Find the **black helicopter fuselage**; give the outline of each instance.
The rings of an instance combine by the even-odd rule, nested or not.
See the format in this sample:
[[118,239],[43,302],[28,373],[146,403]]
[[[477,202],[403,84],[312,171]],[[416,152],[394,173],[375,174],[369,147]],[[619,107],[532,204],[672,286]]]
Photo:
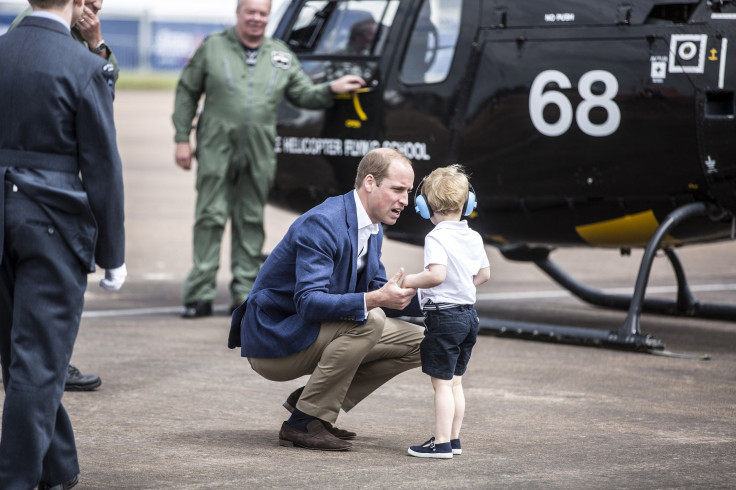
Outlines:
[[[352,189],[356,166],[365,152],[378,146],[394,146],[414,161],[416,182],[436,167],[458,162],[467,168],[480,203],[471,223],[490,244],[509,245],[643,247],[666,214],[683,205],[704,200],[712,205],[713,213],[685,222],[664,242],[670,246],[731,238],[736,204],[736,127],[734,92],[736,72],[736,7],[731,1],[639,0],[630,2],[543,0],[524,2],[513,0],[373,0],[327,1],[301,0],[290,3],[274,34],[295,49],[305,71],[318,82],[347,73],[361,74],[370,88],[352,96],[337,99],[334,107],[324,112],[299,110],[285,103],[280,112],[277,176],[271,202],[301,212],[329,197]],[[388,237],[419,244],[432,225],[414,213],[412,202],[395,226],[385,228]],[[370,45],[358,53],[345,51],[359,23],[374,23]]]

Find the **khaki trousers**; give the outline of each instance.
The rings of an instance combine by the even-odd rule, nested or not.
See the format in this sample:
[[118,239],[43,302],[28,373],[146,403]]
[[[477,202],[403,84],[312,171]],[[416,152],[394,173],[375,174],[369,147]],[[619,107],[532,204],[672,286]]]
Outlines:
[[331,423],[336,421],[340,408],[347,412],[375,390],[396,375],[407,370],[421,365],[419,346],[424,336],[423,327],[392,318],[388,318],[380,307],[370,311],[365,325],[353,322],[325,322],[321,326],[319,335],[313,344],[301,351],[282,358],[248,358],[252,368],[264,378],[275,381],[287,381],[306,375],[311,375],[297,404],[297,408],[305,413]]

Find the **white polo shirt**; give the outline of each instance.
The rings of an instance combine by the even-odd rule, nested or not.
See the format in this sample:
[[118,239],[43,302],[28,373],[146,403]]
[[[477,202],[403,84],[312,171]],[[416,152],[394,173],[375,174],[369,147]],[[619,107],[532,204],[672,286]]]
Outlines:
[[489,262],[482,239],[479,233],[469,228],[467,221],[442,221],[425,237],[424,256],[424,266],[427,270],[430,264],[436,264],[446,266],[446,278],[442,283],[435,287],[427,289],[419,289],[420,301],[423,307],[429,299],[434,303],[475,304],[476,298],[476,288],[473,282],[473,278],[480,270],[489,266]]

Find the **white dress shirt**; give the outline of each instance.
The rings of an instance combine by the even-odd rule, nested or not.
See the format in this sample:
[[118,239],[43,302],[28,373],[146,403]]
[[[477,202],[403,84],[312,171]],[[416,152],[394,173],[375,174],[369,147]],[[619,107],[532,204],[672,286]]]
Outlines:
[[358,226],[358,246],[357,269],[359,274],[365,266],[367,251],[367,247],[370,236],[378,233],[378,224],[372,223],[358,195],[357,191],[353,192],[356,205]]
[[[378,233],[379,229],[377,224],[372,223],[358,195],[357,191],[354,190],[353,194],[355,199],[358,228],[358,245],[357,268],[358,274],[364,269],[366,261],[368,243],[370,236]],[[364,293],[364,318],[367,318],[368,312]]]

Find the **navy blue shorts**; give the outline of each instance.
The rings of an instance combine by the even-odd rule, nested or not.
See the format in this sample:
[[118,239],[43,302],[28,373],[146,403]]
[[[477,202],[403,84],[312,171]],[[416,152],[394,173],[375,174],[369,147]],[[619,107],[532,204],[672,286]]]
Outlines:
[[454,375],[461,376],[465,373],[477,337],[479,322],[476,311],[472,305],[459,305],[455,307],[437,310],[425,308],[425,336],[420,345],[421,362],[423,372],[435,378],[446,380],[451,380]]

